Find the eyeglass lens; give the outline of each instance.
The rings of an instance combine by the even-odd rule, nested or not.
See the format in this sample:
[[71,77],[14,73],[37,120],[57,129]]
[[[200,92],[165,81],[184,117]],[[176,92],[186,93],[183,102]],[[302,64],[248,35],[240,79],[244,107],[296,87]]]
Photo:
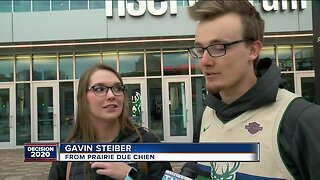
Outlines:
[[117,85],[110,87],[99,85],[97,86],[93,86],[89,89],[93,89],[91,90],[98,96],[103,96],[107,94],[109,90],[110,88],[112,92],[115,96],[117,96],[122,95],[124,90],[124,86],[120,85]]
[[204,48],[196,47],[189,50],[189,51],[193,57],[201,57],[199,58],[203,57],[203,55],[206,49],[208,51],[209,55],[213,57],[217,57],[225,55],[226,51],[226,46],[221,44],[216,44],[218,45],[213,45],[206,47],[208,48]]
[[214,44],[204,48],[200,47],[194,47],[189,49],[190,54],[194,57],[197,58],[202,58],[205,51],[206,49],[208,53],[208,54],[213,57],[220,57],[226,55],[226,53],[227,47],[238,43],[250,41],[255,41],[251,39],[241,39],[243,40],[239,40],[226,43],[218,44]]

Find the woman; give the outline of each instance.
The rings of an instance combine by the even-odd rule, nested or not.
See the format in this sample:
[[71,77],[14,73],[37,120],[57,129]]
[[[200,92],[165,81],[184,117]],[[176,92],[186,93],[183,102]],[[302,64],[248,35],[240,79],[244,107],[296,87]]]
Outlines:
[[[99,64],[86,71],[81,77],[79,81],[79,85],[77,97],[77,110],[75,126],[72,133],[66,142],[103,143],[160,143],[159,138],[144,128],[135,126],[131,121],[128,116],[125,100],[125,88],[121,76],[112,68],[103,64]],[[54,162],[51,167],[48,179],[116,179],[121,180],[140,179],[161,179],[166,169],[171,171],[171,166],[169,162],[140,162],[128,164],[124,162],[95,162],[91,163],[83,162],[75,162],[71,163],[61,162]],[[66,168],[71,166],[71,168]]]

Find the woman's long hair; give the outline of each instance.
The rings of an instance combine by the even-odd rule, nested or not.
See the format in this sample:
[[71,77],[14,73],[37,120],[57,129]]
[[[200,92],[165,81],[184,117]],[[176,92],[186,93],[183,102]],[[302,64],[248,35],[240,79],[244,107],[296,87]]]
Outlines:
[[[76,115],[73,129],[70,136],[67,138],[66,142],[76,142],[89,143],[93,143],[97,142],[97,140],[93,125],[92,125],[89,114],[89,109],[86,94],[88,91],[90,80],[91,75],[98,70],[104,70],[109,71],[115,74],[123,86],[123,81],[121,75],[115,70],[111,67],[104,64],[97,64],[86,71],[82,74],[79,80],[78,90],[77,97],[77,104]],[[126,99],[126,91],[124,91],[124,100],[123,109],[118,119],[120,126],[120,131],[125,137],[130,135],[135,132],[139,135],[140,139],[139,142],[142,142],[142,138],[141,134],[138,129],[129,118],[128,113]],[[141,171],[147,173],[147,162],[138,162],[138,166]],[[84,166],[85,168],[85,172],[88,172],[89,166],[86,162]]]
[[[93,143],[97,142],[96,136],[90,118],[89,113],[90,115],[86,94],[88,91],[90,80],[91,75],[98,70],[104,70],[109,71],[115,74],[123,86],[123,81],[119,73],[112,68],[106,65],[102,64],[98,64],[85,71],[82,75],[79,81],[77,97],[77,107],[76,111],[75,124],[73,130],[71,134],[67,140],[67,142],[76,141],[87,143]],[[123,109],[118,119],[120,126],[120,132],[126,136],[132,134],[137,129],[133,123],[129,118],[126,103],[126,98],[124,99]],[[123,96],[126,97],[126,91]]]

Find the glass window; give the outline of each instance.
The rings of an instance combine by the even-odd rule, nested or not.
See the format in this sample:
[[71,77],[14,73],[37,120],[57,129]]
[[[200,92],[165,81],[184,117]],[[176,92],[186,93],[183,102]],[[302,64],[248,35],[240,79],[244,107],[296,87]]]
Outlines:
[[80,54],[76,54],[76,78],[79,79],[82,74],[88,69],[93,66],[100,63],[100,54],[98,53],[93,53],[89,54],[87,53],[78,53]]
[[73,82],[60,82],[59,86],[60,104],[60,142],[64,142],[70,133],[71,130],[73,125],[74,119],[74,97]]
[[185,1],[185,5],[188,6],[192,6],[199,0],[183,0]]
[[293,71],[293,63],[292,50],[291,46],[286,46],[282,45],[277,47],[278,55],[278,64],[282,72],[283,71]]
[[205,82],[204,77],[194,77],[191,79],[192,85],[192,103],[193,121],[195,126],[195,123],[201,116],[205,106],[204,102],[205,102],[206,95],[207,93],[205,87]]
[[12,12],[12,1],[10,0],[1,0],[0,3],[0,12]]
[[309,45],[310,46],[305,45],[307,46],[295,46],[295,60],[296,70],[314,70],[313,64],[314,54],[313,56],[314,51],[313,50],[313,46]]
[[138,50],[136,51],[125,51],[119,52],[119,70],[122,77],[139,76],[144,76],[144,53],[142,50]]
[[75,9],[88,9],[88,0],[72,0],[70,1],[71,5],[70,9],[74,10]]
[[162,83],[160,78],[155,78],[157,79],[151,78],[153,79],[149,78],[148,80],[147,78],[147,90],[148,98],[147,103],[148,101],[148,119],[149,129],[157,135],[162,141],[164,140],[163,123],[163,114],[162,95]]
[[30,56],[26,56],[22,55],[16,57],[16,80],[19,81],[29,81],[30,79],[30,66],[31,60]]
[[169,103],[170,123],[170,136],[186,136],[187,132],[187,128],[186,125],[187,121],[186,98],[185,86],[186,86],[184,81],[180,82],[168,82]]
[[189,71],[188,59],[189,53],[186,51],[188,50],[167,50],[163,51],[163,57],[164,75],[187,75]]
[[191,74],[202,74],[202,72],[199,65],[199,58],[195,58],[190,55],[189,54],[191,61]]
[[269,57],[268,58],[272,59],[275,64],[276,62],[276,58],[275,47],[273,46],[264,46],[261,50],[260,52],[259,59],[265,58]]
[[6,82],[13,81],[13,66],[14,62],[13,57],[0,57],[0,82]]
[[9,88],[2,88],[0,85],[0,129],[1,127],[0,136],[0,143],[5,142],[10,142],[11,138],[10,137],[10,132],[11,126],[10,128],[11,123],[10,112],[10,106],[14,106],[16,104],[10,104],[10,96],[14,96],[11,94],[10,93]]
[[154,2],[154,6],[156,9],[160,9],[161,7],[162,2],[163,3],[167,3],[169,2],[164,2],[155,0]]
[[185,0],[178,0],[177,2],[177,6],[186,6],[186,4]]
[[112,0],[112,5],[113,9],[117,9],[118,7],[118,2],[119,4],[118,0]]
[[14,12],[31,12],[31,0],[14,0],[13,2]]
[[310,102],[315,103],[315,77],[301,77],[301,89],[302,93],[301,95],[302,97]]
[[147,50],[146,53],[146,58],[147,72],[147,76],[160,76],[161,74],[161,55],[160,50]]
[[294,78],[294,74],[292,73],[282,73],[281,76],[286,82],[285,81],[282,85],[284,86],[284,88],[293,93],[295,93],[295,87]]
[[54,55],[34,55],[33,58],[33,69],[32,74],[33,80],[56,80],[57,78],[57,60],[56,62],[57,57]]
[[103,63],[111,67],[116,70],[117,70],[117,52],[115,51],[113,52],[104,52],[103,55]]
[[133,84],[125,84],[126,89],[126,99],[128,111],[129,118],[131,119],[133,123],[141,126],[142,125],[142,121],[141,102],[141,88],[140,83],[137,83]]
[[105,1],[97,0],[89,0],[89,9],[104,9],[105,7]]
[[69,10],[69,0],[55,0],[51,1],[52,3],[52,10]]
[[25,143],[30,143],[31,141],[31,123],[30,104],[31,100],[30,99],[30,85],[29,83],[25,83],[23,84],[17,84],[16,87],[16,144],[18,145],[22,145]]
[[37,0],[36,1],[34,0],[33,1],[33,11],[50,11],[50,0],[39,0],[41,1]]
[[53,103],[53,98],[54,100],[53,93],[53,88],[51,87],[36,87],[36,99],[34,99],[36,104],[37,104],[35,108],[37,113],[36,112],[37,124],[37,139],[40,140],[53,140],[54,138],[54,124]]
[[59,78],[60,80],[73,79],[73,55],[71,54],[72,55],[68,54],[70,55],[59,55]]

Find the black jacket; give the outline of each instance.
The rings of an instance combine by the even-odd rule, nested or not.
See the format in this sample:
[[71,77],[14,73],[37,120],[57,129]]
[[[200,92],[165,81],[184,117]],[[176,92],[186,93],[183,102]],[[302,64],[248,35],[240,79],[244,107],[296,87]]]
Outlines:
[[[295,102],[288,106],[287,110],[283,117],[288,116],[293,118],[284,118],[279,128],[278,134],[279,150],[283,161],[289,171],[295,179],[311,180],[320,179],[320,126],[320,106],[313,104],[300,110],[298,114],[293,112],[299,105],[306,104],[305,100],[298,98]],[[268,105],[276,101],[278,89],[285,86],[284,82],[281,78],[281,73],[279,68],[268,58],[261,59],[257,67],[257,73],[258,81],[251,89],[238,99],[230,104],[226,104],[222,102],[220,96],[217,94],[208,94],[206,98],[205,104],[216,111],[218,117],[223,123],[227,123],[248,110],[253,110],[263,106]],[[201,125],[201,117],[194,125],[194,142],[199,142],[199,133]],[[295,103],[295,108],[290,108],[294,105]],[[294,113],[294,117],[290,116]]]
[[[158,162],[155,161],[151,162],[147,162],[148,169],[146,174],[140,170],[138,173],[139,174],[137,180],[160,180],[164,174],[166,170],[172,170],[171,166],[169,162]],[[91,177],[84,176],[84,162],[73,162],[71,168],[70,176],[70,180],[80,180],[84,179],[101,180],[112,180],[113,178],[105,176],[99,175],[93,170],[90,169],[89,176]],[[67,162],[53,162],[50,171],[48,179],[51,180],[66,180],[66,170]],[[153,134],[146,129],[140,128],[139,130],[141,134],[144,143],[160,143],[158,137]],[[136,132],[130,136],[119,139],[118,143],[139,143],[139,136]],[[134,167],[138,169],[137,163],[130,163],[129,165]]]

